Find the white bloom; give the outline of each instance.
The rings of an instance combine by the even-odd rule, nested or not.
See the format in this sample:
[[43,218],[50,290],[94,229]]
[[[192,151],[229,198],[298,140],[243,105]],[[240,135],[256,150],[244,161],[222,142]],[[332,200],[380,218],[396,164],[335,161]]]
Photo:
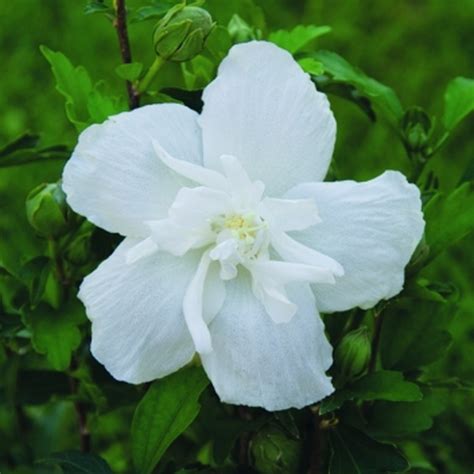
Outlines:
[[336,126],[327,101],[288,53],[265,41],[234,46],[219,68],[218,77],[205,89],[202,115],[176,103],[154,105],[123,113],[84,131],[64,173],[63,182],[70,206],[101,228],[127,236],[111,257],[83,281],[80,294],[92,323],[92,353],[118,379],[138,384],[162,377],[187,364],[196,352],[222,401],[279,410],[318,402],[334,390],[325,372],[333,361],[318,312],[344,311],[357,306],[368,309],[380,300],[394,296],[403,288],[404,269],[422,234],[424,225],[418,189],[397,172],[388,172],[368,182],[323,183],[334,146]]

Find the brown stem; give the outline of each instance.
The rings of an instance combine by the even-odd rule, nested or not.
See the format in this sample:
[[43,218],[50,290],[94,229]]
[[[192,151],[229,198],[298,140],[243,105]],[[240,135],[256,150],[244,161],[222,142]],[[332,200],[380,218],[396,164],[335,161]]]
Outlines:
[[311,445],[310,464],[308,474],[320,474],[321,470],[321,438],[320,417],[318,411],[314,411],[312,419],[313,423]]
[[371,355],[368,367],[369,374],[375,371],[377,361],[377,357],[379,350],[382,329],[383,323],[383,314],[380,312],[375,314],[375,320],[374,335],[372,341]]
[[[244,466],[248,466],[249,462],[249,453],[250,437],[250,433],[244,431],[239,438],[239,442],[238,459],[239,465]],[[237,409],[239,417],[243,420],[249,421],[252,417],[251,414],[247,408],[243,406],[239,406]]]
[[[124,64],[128,64],[132,62],[132,58],[130,45],[127,28],[126,17],[126,11],[125,0],[115,0],[114,4],[116,13],[114,24],[117,33],[122,61]],[[139,95],[135,90],[133,85],[130,81],[126,81],[126,86],[128,97],[129,107],[131,111],[139,106]]]
[[[85,405],[79,401],[74,401],[74,406],[78,423],[80,440],[80,448],[82,452],[87,453],[91,451],[91,438],[87,423],[87,413]],[[72,377],[69,378],[70,384],[71,393],[76,396],[78,392],[78,383],[76,379]],[[73,359],[71,363],[71,369],[74,370],[77,368],[77,361]]]

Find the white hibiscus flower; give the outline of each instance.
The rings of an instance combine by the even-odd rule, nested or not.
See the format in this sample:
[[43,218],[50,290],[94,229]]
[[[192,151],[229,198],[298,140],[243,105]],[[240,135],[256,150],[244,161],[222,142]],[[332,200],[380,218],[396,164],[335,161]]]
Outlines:
[[287,52],[267,42],[251,42],[233,47],[222,63],[216,79],[205,89],[202,115],[178,104],[158,104],[123,113],[84,131],[62,178],[70,206],[98,226],[126,237],[114,253],[84,280],[79,293],[92,324],[92,353],[117,379],[137,384],[166,376],[190,362],[196,352],[222,401],[279,410],[315,403],[334,391],[330,379],[325,373],[332,363],[332,353],[318,312],[344,311],[357,306],[367,308],[402,291],[404,271],[424,229],[419,191],[399,173],[391,171],[363,184],[350,181],[323,183],[334,147],[336,124],[325,95],[318,92],[309,78]]

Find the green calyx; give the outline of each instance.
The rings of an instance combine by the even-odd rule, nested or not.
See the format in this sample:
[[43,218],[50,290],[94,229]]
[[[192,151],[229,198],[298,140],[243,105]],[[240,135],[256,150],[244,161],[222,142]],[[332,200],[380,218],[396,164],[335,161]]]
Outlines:
[[163,19],[158,22],[155,28],[153,36],[153,41],[156,54],[161,57],[167,60],[177,62],[182,62],[187,61],[200,54],[204,47],[207,38],[215,25],[210,14],[205,10],[196,6],[187,6],[180,4],[169,10]]
[[35,229],[39,236],[46,238],[56,238],[65,234],[70,229],[70,211],[67,205],[64,193],[59,183],[43,183],[31,191],[26,200],[26,210],[27,218],[31,226]]

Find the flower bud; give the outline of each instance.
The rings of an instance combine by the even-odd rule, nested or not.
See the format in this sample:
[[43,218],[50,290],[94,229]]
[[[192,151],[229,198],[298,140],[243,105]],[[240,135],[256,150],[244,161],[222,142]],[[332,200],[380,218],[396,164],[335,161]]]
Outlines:
[[369,336],[369,332],[366,326],[361,327],[346,334],[339,343],[335,351],[335,366],[337,370],[337,375],[341,380],[346,381],[353,379],[361,375],[368,365],[371,355],[371,341]]
[[401,122],[405,143],[408,148],[413,151],[423,151],[428,145],[431,133],[432,125],[431,120],[424,110],[418,107],[414,107],[407,110],[404,115]]
[[196,6],[186,6],[183,4],[179,4],[169,10],[167,14],[156,25],[153,36],[153,41],[156,54],[161,57],[169,61],[182,62],[190,60],[201,52],[205,46],[205,42],[214,25],[211,15],[205,10]]
[[241,43],[246,42],[252,40],[259,39],[255,33],[254,29],[237,14],[234,14],[230,20],[228,26],[228,31],[233,43]]
[[253,464],[257,471],[264,474],[295,474],[301,472],[301,461],[302,449],[300,444],[297,440],[290,438],[282,431],[277,427],[273,425],[269,425],[256,434],[252,440],[251,445],[251,452],[253,460]]
[[65,252],[65,257],[68,261],[77,266],[84,265],[89,259],[90,254],[91,250],[91,234],[80,234],[74,238],[67,248]]
[[64,234],[70,228],[70,212],[65,199],[65,195],[59,183],[43,183],[31,191],[26,200],[26,208],[27,218],[30,224],[37,232],[41,237],[50,238],[55,238]]

